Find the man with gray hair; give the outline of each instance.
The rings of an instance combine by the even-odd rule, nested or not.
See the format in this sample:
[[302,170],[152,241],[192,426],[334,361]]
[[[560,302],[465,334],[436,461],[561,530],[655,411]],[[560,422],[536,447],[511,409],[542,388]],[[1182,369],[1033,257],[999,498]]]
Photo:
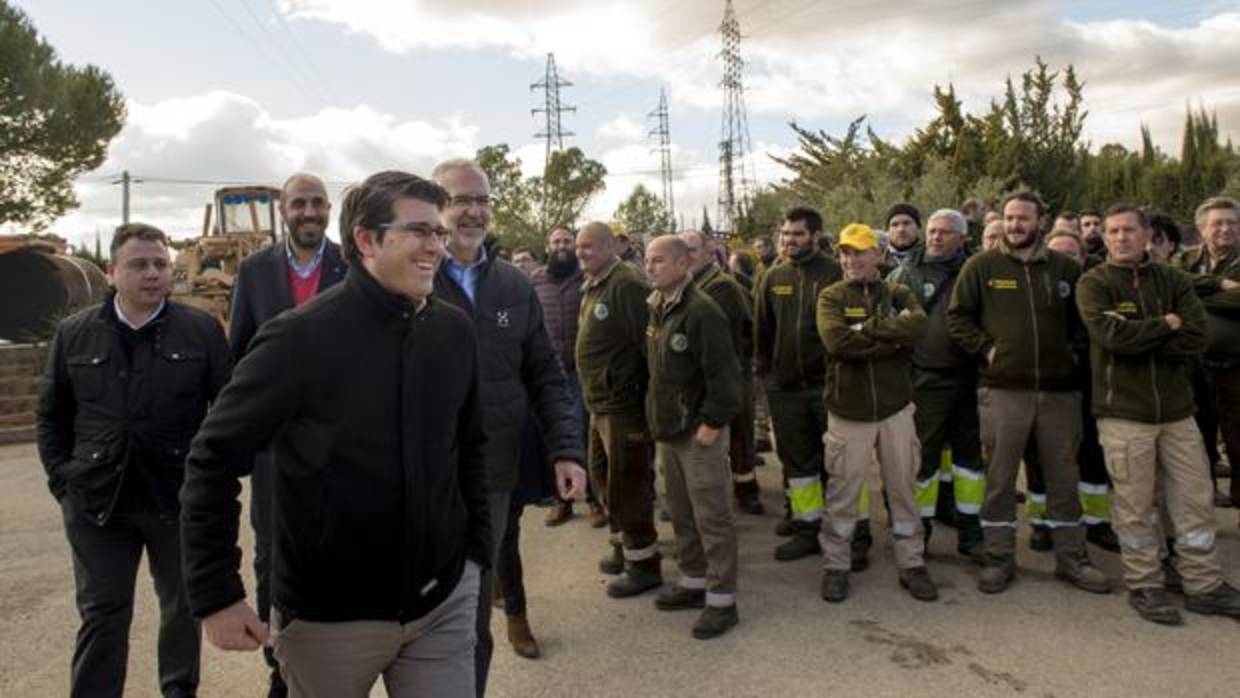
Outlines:
[[[491,221],[490,181],[475,161],[461,159],[440,163],[432,175],[449,197],[442,216],[450,234],[445,257],[435,277],[434,296],[464,310],[472,318],[478,338],[482,415],[488,506],[494,538],[489,560],[494,566],[517,480],[522,438],[528,419],[538,420],[562,498],[577,498],[585,493],[584,453],[574,402],[544,324],[542,307],[527,276],[510,263],[488,255],[483,244]],[[484,695],[493,643],[490,634],[491,592],[495,575],[489,571],[481,579],[477,619],[476,684],[478,696]]]
[[955,526],[958,532],[957,549],[961,555],[981,561],[982,541],[979,514],[985,492],[977,401],[978,367],[976,359],[963,349],[948,331],[946,313],[954,284],[966,259],[967,219],[954,209],[941,209],[930,215],[926,223],[925,248],[915,251],[887,277],[889,282],[900,284],[911,290],[928,317],[926,333],[917,341],[912,354],[915,421],[921,448],[921,466],[917,476],[916,496],[928,541],[934,517]]

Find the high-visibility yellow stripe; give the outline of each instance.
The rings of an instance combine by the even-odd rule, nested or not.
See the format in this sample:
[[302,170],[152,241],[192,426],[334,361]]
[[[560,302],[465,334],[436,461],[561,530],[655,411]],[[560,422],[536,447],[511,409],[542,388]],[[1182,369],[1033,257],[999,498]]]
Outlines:
[[939,486],[939,479],[937,475],[933,475],[926,480],[916,484],[915,493],[915,501],[922,517],[934,517],[938,498]]
[[821,519],[824,506],[824,495],[821,481],[815,477],[810,478],[795,478],[789,480],[789,496],[791,511],[795,519],[806,521],[816,521]]
[[858,504],[858,514],[860,520],[868,520],[870,517],[870,494],[868,482],[863,484],[860,492]]
[[974,515],[979,514],[985,495],[985,478],[983,472],[953,465],[953,488],[957,511],[963,514]]
[[1040,525],[1047,525],[1046,516],[1047,512],[1046,495],[1028,492],[1026,498],[1026,516],[1031,524]]
[[1086,523],[1091,525],[1110,521],[1110,499],[1107,485],[1091,485],[1081,482],[1078,491],[1082,509],[1083,518]]

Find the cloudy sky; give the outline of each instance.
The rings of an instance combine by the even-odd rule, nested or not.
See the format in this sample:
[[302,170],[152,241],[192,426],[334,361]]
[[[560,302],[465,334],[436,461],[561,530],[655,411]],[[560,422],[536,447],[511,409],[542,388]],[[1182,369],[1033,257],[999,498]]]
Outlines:
[[[571,142],[608,167],[607,191],[591,205],[590,216],[606,218],[638,182],[659,191],[658,160],[647,134],[661,88],[669,93],[677,210],[693,225],[705,204],[715,211],[720,104],[718,50],[721,0],[165,0],[10,0],[26,12],[66,61],[99,65],[112,74],[129,102],[129,124],[111,146],[106,164],[78,182],[83,207],[57,223],[58,232],[75,240],[90,239],[120,222],[120,190],[108,182],[123,169],[148,180],[133,187],[133,217],[163,226],[178,237],[197,233],[204,204],[219,181],[278,183],[291,171],[319,172],[334,191],[379,169],[395,166],[425,175],[439,159],[471,154],[483,144],[508,143],[532,173],[542,166],[543,146],[532,136],[542,125],[529,111],[542,100],[529,86],[543,76],[547,52],[554,52],[563,77],[573,83],[561,96],[578,111],[564,116]],[[1041,54],[1053,67],[1073,63],[1086,83],[1087,135],[1093,144],[1138,142],[1140,123],[1149,124],[1162,148],[1177,151],[1185,104],[1203,104],[1217,112],[1224,131],[1240,136],[1240,0],[837,0],[735,0],[747,65],[744,77],[757,176],[761,182],[778,181],[782,170],[765,156],[795,147],[788,121],[839,133],[850,120],[865,113],[880,134],[897,140],[930,117],[932,85],[953,82],[969,109],[981,111],[1008,75],[1020,74]]]

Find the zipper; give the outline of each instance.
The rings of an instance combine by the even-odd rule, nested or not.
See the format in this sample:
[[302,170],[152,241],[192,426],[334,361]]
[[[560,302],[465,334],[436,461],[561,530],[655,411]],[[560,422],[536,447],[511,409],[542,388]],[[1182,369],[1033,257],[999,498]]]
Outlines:
[[796,321],[795,344],[799,377],[804,381],[804,367],[802,351],[802,320],[804,312],[804,289],[805,281],[803,272],[800,266],[797,266],[798,281],[797,285],[798,289],[798,302],[796,310]]
[[1024,268],[1028,289],[1027,295],[1030,307],[1033,332],[1034,346],[1034,374],[1035,382],[1034,391],[1040,391],[1040,343],[1037,319],[1037,313],[1032,280],[1032,275],[1029,264],[1025,263]]
[[[1154,399],[1155,417],[1155,423],[1161,423],[1161,402],[1160,395],[1157,384],[1156,361],[1155,355],[1152,351],[1149,356],[1150,381]],[[1146,306],[1144,297],[1141,291],[1140,278],[1140,272],[1139,268],[1133,268],[1133,288],[1142,313],[1142,318],[1146,319],[1150,317]]]

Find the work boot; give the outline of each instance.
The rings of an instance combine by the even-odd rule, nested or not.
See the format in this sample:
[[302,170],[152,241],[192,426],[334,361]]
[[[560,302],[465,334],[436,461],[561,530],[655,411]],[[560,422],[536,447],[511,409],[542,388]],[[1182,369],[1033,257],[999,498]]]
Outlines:
[[1014,580],[1015,562],[1011,556],[996,556],[987,554],[985,564],[978,577],[978,590],[983,593],[992,594],[1000,593],[1006,590]]
[[738,509],[743,512],[753,515],[761,515],[765,514],[765,508],[760,500],[758,492],[754,491],[737,496],[736,500]]
[[1240,592],[1226,582],[1222,582],[1211,591],[1200,594],[1186,594],[1185,610],[1195,613],[1207,615],[1223,615],[1235,618],[1240,618]]
[[900,586],[908,590],[912,597],[921,601],[936,601],[939,597],[937,587],[928,573],[925,565],[899,570],[899,580]]
[[793,521],[794,530],[792,536],[785,542],[776,547],[774,554],[775,559],[779,561],[794,561],[812,555],[821,554],[821,548],[818,537],[819,524],[814,522]]
[[1164,590],[1156,588],[1150,589],[1139,589],[1130,591],[1128,597],[1129,603],[1138,613],[1142,618],[1155,623],[1166,625],[1179,625],[1183,623],[1183,619],[1179,611],[1172,603]]
[[958,554],[971,560],[975,563],[981,565],[985,565],[985,557],[983,535],[978,516],[964,514],[957,512],[956,517],[956,524],[958,540],[957,545]]
[[654,605],[658,610],[669,611],[693,609],[701,609],[705,607],[705,589],[688,589],[677,584],[661,590],[654,600]]
[[604,527],[608,524],[608,517],[606,512],[600,504],[596,502],[589,503],[589,511],[586,517],[587,522],[591,528],[598,529]]
[[693,637],[700,640],[712,639],[725,633],[740,622],[736,604],[726,606],[706,606],[693,625],[692,630]]
[[868,553],[873,544],[869,520],[862,520],[857,523],[850,545],[851,557],[851,571],[860,572],[868,569]]
[[824,571],[820,587],[821,598],[825,601],[832,603],[840,603],[847,599],[849,591],[849,571],[829,569]]
[[570,502],[560,501],[548,508],[545,514],[544,523],[547,527],[554,527],[562,525],[573,517],[573,508]]
[[612,552],[601,559],[598,566],[600,573],[607,575],[616,575],[620,574],[624,571],[625,561],[623,553],[623,547],[618,544],[612,544]]
[[1175,559],[1174,556],[1169,556],[1161,561],[1164,578],[1163,588],[1169,592],[1182,594],[1184,592],[1183,579],[1174,563]]
[[525,614],[506,615],[508,639],[517,655],[529,659],[537,659],[540,655],[539,645],[533,635]]
[[777,536],[782,537],[788,537],[793,535],[796,531],[796,523],[786,514],[784,518],[776,525],[774,531]]
[[1109,522],[1102,522],[1100,523],[1088,525],[1086,533],[1086,540],[1091,543],[1104,550],[1113,553],[1120,553],[1120,547],[1118,538]]
[[663,583],[660,567],[660,558],[656,556],[651,560],[645,560],[640,563],[627,565],[624,573],[609,583],[606,590],[607,595],[612,598],[626,598],[639,595],[645,592],[659,587]]
[[1111,582],[1104,573],[1092,564],[1088,556],[1084,551],[1074,553],[1057,555],[1055,576],[1081,589],[1092,593],[1103,594],[1109,594],[1111,590]]
[[1054,547],[1052,535],[1050,529],[1046,526],[1036,524],[1031,526],[1031,533],[1029,541],[1029,549],[1039,552],[1046,552],[1051,551]]

